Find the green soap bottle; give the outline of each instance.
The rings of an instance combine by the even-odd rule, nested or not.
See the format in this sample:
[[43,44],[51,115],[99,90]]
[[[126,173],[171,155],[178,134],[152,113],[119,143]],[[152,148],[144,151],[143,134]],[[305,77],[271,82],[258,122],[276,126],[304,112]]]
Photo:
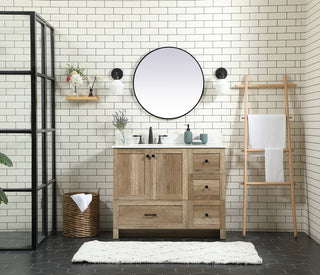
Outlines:
[[191,144],[192,142],[192,132],[190,131],[189,124],[187,124],[187,129],[184,134],[184,143],[187,144]]

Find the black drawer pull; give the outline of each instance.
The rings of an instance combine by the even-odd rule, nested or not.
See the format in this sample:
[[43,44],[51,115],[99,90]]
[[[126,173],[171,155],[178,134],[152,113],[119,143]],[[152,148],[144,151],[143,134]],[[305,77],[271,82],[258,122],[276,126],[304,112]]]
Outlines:
[[209,188],[207,184],[205,187],[205,189],[208,189]]
[[205,213],[205,217],[209,217],[209,214],[207,213]]
[[210,161],[207,159],[205,159],[205,163],[208,163]]
[[151,159],[150,155],[148,154],[145,156],[149,159]]
[[147,214],[147,213],[143,215],[146,217],[156,217],[158,215],[156,214]]
[[153,159],[155,156],[153,153],[152,155]]

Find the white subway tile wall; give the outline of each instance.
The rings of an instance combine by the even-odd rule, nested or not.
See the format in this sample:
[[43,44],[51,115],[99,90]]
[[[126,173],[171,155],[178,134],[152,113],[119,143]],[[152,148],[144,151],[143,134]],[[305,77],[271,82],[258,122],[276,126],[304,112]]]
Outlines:
[[305,69],[305,79],[304,100],[302,103],[303,116],[302,129],[305,141],[304,147],[306,158],[305,164],[306,174],[305,180],[306,198],[306,208],[305,219],[309,221],[309,226],[307,231],[310,236],[320,242],[320,188],[319,183],[320,179],[319,164],[320,153],[319,132],[319,116],[320,106],[319,102],[320,94],[320,85],[319,81],[320,73],[320,59],[319,52],[320,30],[320,2],[315,0],[309,0],[307,7],[307,19],[305,39],[306,39],[305,57],[305,61],[304,65]]
[[[304,55],[306,3],[300,0],[275,1],[271,0],[215,0],[161,1],[151,0],[131,1],[99,0],[93,1],[3,0],[0,10],[31,10],[37,12],[55,27],[56,95],[58,208],[58,229],[62,230],[62,191],[96,191],[101,187],[101,230],[112,229],[113,159],[112,146],[115,140],[115,130],[112,124],[112,112],[124,108],[129,118],[128,134],[147,134],[150,125],[156,134],[184,133],[187,122],[195,135],[205,132],[222,135],[226,148],[226,212],[227,230],[242,230],[242,204],[243,158],[241,150],[243,146],[243,92],[233,88],[228,95],[216,96],[213,83],[215,70],[224,66],[229,72],[228,78],[232,86],[242,82],[245,74],[249,74],[249,82],[281,82],[285,73],[290,81],[297,83],[298,87],[290,90],[289,95],[292,120],[292,139],[294,151],[294,171],[295,175],[298,230],[307,231],[305,191],[312,192],[304,186],[304,167],[305,153],[301,103],[304,72]],[[204,96],[196,108],[186,116],[172,120],[163,120],[151,116],[142,109],[135,99],[132,88],[133,73],[140,59],[151,50],[163,46],[174,46],[187,50],[198,60],[203,70],[206,82]],[[292,227],[291,202],[289,189],[280,187],[250,187],[248,193],[248,211],[247,230],[291,231]],[[13,77],[1,77],[2,92],[6,96],[1,102],[1,125],[16,128],[20,119],[29,119],[27,110],[16,109],[23,97],[23,106],[28,107],[29,101],[25,97],[28,90]],[[65,97],[73,93],[66,82],[65,68],[68,63],[86,68],[89,75],[99,74],[94,93],[99,96],[99,101],[82,103],[68,102]],[[0,43],[10,43],[9,48],[0,47],[0,64],[2,68],[18,67],[27,63],[28,53],[22,45],[28,38],[13,19],[14,32],[0,33]],[[252,90],[250,94],[250,113],[284,113],[282,90]],[[22,215],[26,219],[30,213],[29,198],[10,196],[15,203],[0,208],[2,219],[0,230],[17,230],[29,228],[29,221],[14,219],[9,210],[22,209],[13,213]],[[117,67],[124,71],[123,81],[125,86],[123,95],[112,95],[109,90],[111,70]],[[264,159],[252,158],[250,177],[260,179],[264,177]],[[11,155],[17,154],[18,149],[14,147],[7,150],[10,141],[0,140],[4,144],[0,149]],[[9,170],[0,169],[5,179],[1,181],[14,186]],[[25,164],[25,170],[21,177],[30,172],[26,163],[16,157],[15,164]],[[11,94],[11,89],[20,94],[14,98]],[[308,32],[309,40],[313,40],[312,32]],[[80,92],[85,95],[89,91],[84,88]],[[314,200],[314,208],[320,209]],[[309,98],[317,94],[308,93]],[[319,224],[313,228],[319,231]],[[1,17],[1,25],[5,23]],[[316,13],[310,8],[310,13]],[[308,165],[313,165],[310,159]]]

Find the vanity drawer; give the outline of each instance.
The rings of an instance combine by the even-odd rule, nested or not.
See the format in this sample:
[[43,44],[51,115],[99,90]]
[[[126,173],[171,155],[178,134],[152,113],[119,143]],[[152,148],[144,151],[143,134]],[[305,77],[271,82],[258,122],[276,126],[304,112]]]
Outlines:
[[119,228],[126,228],[126,226],[130,226],[127,228],[132,228],[133,225],[136,228],[173,228],[177,227],[178,228],[183,226],[183,205],[139,205],[135,206],[131,205],[119,205]]
[[191,182],[191,198],[197,200],[220,200],[220,175],[212,175],[208,176],[211,178],[206,178],[201,175],[193,175],[193,178]]
[[215,229],[219,229],[220,227],[220,204],[215,205],[211,205],[193,204],[191,203],[189,207],[189,219],[190,217],[189,223],[189,227],[192,228],[200,228]]
[[193,151],[193,156],[192,160],[193,162],[193,170],[196,171],[216,171],[220,170],[220,153],[218,152],[214,152],[210,153],[206,152],[199,152],[195,151],[194,153]]

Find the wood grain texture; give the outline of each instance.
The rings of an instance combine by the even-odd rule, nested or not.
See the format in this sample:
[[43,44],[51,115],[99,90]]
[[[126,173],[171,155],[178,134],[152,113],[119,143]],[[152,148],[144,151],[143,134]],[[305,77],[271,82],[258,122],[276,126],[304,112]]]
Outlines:
[[119,208],[119,228],[125,228],[134,226],[136,228],[156,228],[156,229],[177,227],[178,228],[182,228],[183,222],[183,206],[172,206],[164,205],[160,206],[150,205],[146,205],[132,206],[120,205]]
[[119,206],[118,202],[119,202],[118,200],[114,200],[113,207],[113,213],[114,213],[118,213],[116,215],[114,214],[113,217],[113,237],[114,239],[118,239],[119,237],[119,230],[118,215],[119,211],[118,204]]
[[220,169],[220,154],[218,153],[194,153],[193,156],[193,169],[196,171],[213,171],[216,169]]
[[145,156],[145,152],[137,151],[133,150],[132,152],[124,152],[118,153],[117,158],[114,163],[115,163],[115,179],[117,183],[117,195],[119,199],[138,199],[136,198],[146,199],[148,196],[148,188],[149,186],[148,181],[149,177],[145,174],[149,172],[148,171],[149,160]]
[[208,204],[190,201],[189,204],[189,228],[192,229],[197,229],[201,228],[206,229],[220,229],[220,205],[219,203],[215,205],[208,202]]
[[[180,230],[185,229],[202,230],[220,230],[220,237],[225,239],[225,149],[182,149],[178,148],[166,149],[114,149],[114,238],[118,238],[121,230],[146,229],[150,230],[173,229]],[[125,170],[117,168],[118,164],[126,168]]]
[[98,99],[98,96],[92,96],[92,97],[81,95],[78,96],[70,95],[66,97],[66,100],[73,101],[98,101],[99,97]]
[[[246,235],[246,215],[247,185],[290,185],[291,197],[292,210],[293,224],[294,236],[296,239],[297,235],[296,215],[295,204],[294,184],[293,173],[292,152],[291,143],[290,120],[289,110],[288,91],[288,87],[294,87],[297,85],[292,83],[291,84],[287,82],[287,76],[283,74],[283,84],[248,84],[248,74],[245,77],[245,83],[240,85],[235,86],[238,88],[244,88],[244,96],[245,100],[244,109],[244,167],[243,192],[243,237],[247,236]],[[289,153],[289,168],[290,182],[248,182],[247,175],[247,158],[248,152],[264,152],[266,148],[252,149],[248,149],[248,88],[284,88],[285,113],[286,117],[287,147],[284,151]]]
[[[280,83],[278,84],[250,84],[246,87],[251,88],[284,88],[285,86],[284,84]],[[298,86],[294,83],[288,83],[287,87],[295,87]],[[241,84],[237,85],[235,85],[235,88],[245,88],[245,85]]]
[[182,199],[183,191],[183,181],[184,177],[183,173],[184,169],[184,163],[183,151],[175,152],[170,152],[167,150],[156,150],[154,154],[154,173],[156,176],[154,184],[155,188],[155,199]]
[[216,200],[220,198],[220,177],[219,175],[215,175],[216,179],[200,180],[193,180],[192,184],[193,194],[193,199],[199,200],[200,199],[211,199]]

